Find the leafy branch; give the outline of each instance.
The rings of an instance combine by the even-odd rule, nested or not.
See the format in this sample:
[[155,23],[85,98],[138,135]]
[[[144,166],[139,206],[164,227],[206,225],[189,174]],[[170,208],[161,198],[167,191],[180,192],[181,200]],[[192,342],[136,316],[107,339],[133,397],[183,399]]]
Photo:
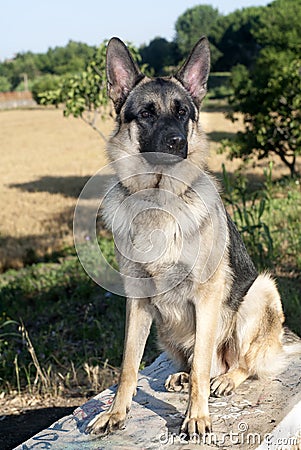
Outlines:
[[[58,107],[62,103],[64,106],[63,114],[67,117],[71,115],[76,118],[80,118],[99,134],[102,139],[106,142],[106,138],[97,124],[99,118],[104,119],[108,114],[108,99],[106,89],[106,72],[105,68],[106,60],[106,49],[107,41],[104,41],[96,51],[93,57],[86,67],[84,71],[76,75],[71,75],[61,78],[56,89],[47,90],[38,94],[40,104],[47,105],[54,105]],[[141,58],[137,50],[129,43],[129,47],[135,61],[139,63]]]

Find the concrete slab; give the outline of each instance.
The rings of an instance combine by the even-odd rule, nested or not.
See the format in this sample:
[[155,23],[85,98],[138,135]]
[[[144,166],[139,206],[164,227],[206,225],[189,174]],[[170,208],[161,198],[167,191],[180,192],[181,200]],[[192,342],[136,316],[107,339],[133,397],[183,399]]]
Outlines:
[[210,399],[210,410],[213,421],[213,433],[205,436],[198,444],[187,442],[185,435],[179,435],[179,428],[184,416],[187,400],[187,394],[165,392],[164,382],[168,375],[174,371],[172,364],[163,353],[154,363],[143,371],[139,377],[137,394],[134,399],[126,424],[125,429],[101,438],[85,434],[86,425],[96,413],[109,407],[113,398],[116,386],[107,389],[74,411],[72,415],[63,418],[19,446],[15,450],[47,449],[56,450],[127,450],[138,449],[142,450],[155,449],[224,449],[292,450],[301,450],[301,358],[294,360],[282,375],[268,382],[261,382],[257,380],[247,380],[232,396],[219,399]]

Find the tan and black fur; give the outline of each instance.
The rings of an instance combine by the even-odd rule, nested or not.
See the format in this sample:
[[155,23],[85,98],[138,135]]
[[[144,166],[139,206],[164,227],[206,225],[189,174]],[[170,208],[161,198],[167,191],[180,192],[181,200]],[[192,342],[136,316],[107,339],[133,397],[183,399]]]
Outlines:
[[[117,116],[115,130],[108,144],[108,155],[116,170],[116,183],[104,199],[103,214],[108,228],[114,228],[114,233],[123,246],[122,251],[115,245],[120,270],[124,276],[127,295],[126,328],[122,368],[117,393],[110,409],[97,415],[89,424],[88,431],[97,434],[103,434],[122,427],[136,389],[137,375],[145,344],[153,319],[157,324],[159,342],[179,366],[180,372],[170,376],[166,382],[167,391],[189,390],[188,410],[181,429],[190,436],[204,433],[211,429],[208,405],[209,392],[217,396],[227,395],[250,376],[267,377],[279,372],[284,366],[288,353],[284,344],[284,317],[279,294],[274,281],[268,273],[258,274],[232,221],[223,208],[215,181],[206,170],[207,144],[199,119],[199,108],[205,95],[210,63],[209,46],[206,38],[200,39],[184,64],[173,77],[152,79],[143,75],[133,61],[125,45],[116,37],[108,43],[107,60],[108,94],[114,103]],[[147,255],[151,248],[153,256],[139,261],[134,252]],[[162,236],[157,230],[164,232],[164,251],[162,251]]]

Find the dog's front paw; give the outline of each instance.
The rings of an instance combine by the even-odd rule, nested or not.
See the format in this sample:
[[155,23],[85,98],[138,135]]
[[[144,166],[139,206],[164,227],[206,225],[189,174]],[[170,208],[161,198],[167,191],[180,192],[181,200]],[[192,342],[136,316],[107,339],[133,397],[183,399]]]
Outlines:
[[212,429],[212,424],[211,420],[209,416],[196,417],[192,417],[186,416],[181,427],[181,432],[185,433],[190,439],[194,439],[195,437],[204,435],[206,433],[210,433]]
[[92,419],[89,423],[86,429],[86,433],[104,435],[116,430],[121,429],[124,425],[125,420],[126,416],[126,413],[115,412],[110,410],[102,412]]
[[226,374],[221,375],[212,379],[211,381],[210,390],[212,395],[216,397],[226,396],[227,395],[231,395],[233,391],[235,388],[235,384],[231,376],[226,373]]
[[179,372],[174,374],[173,374],[168,377],[165,383],[165,387],[167,391],[172,392],[188,392],[189,388],[189,374],[185,372]]

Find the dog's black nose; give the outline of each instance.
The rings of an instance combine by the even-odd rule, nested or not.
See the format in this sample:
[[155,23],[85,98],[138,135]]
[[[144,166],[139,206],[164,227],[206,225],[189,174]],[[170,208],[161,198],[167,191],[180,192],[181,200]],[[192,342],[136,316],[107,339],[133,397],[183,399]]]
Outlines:
[[185,138],[182,134],[173,134],[175,135],[168,136],[168,138],[166,140],[167,147],[173,152],[181,152],[184,148],[186,146],[187,142]]

